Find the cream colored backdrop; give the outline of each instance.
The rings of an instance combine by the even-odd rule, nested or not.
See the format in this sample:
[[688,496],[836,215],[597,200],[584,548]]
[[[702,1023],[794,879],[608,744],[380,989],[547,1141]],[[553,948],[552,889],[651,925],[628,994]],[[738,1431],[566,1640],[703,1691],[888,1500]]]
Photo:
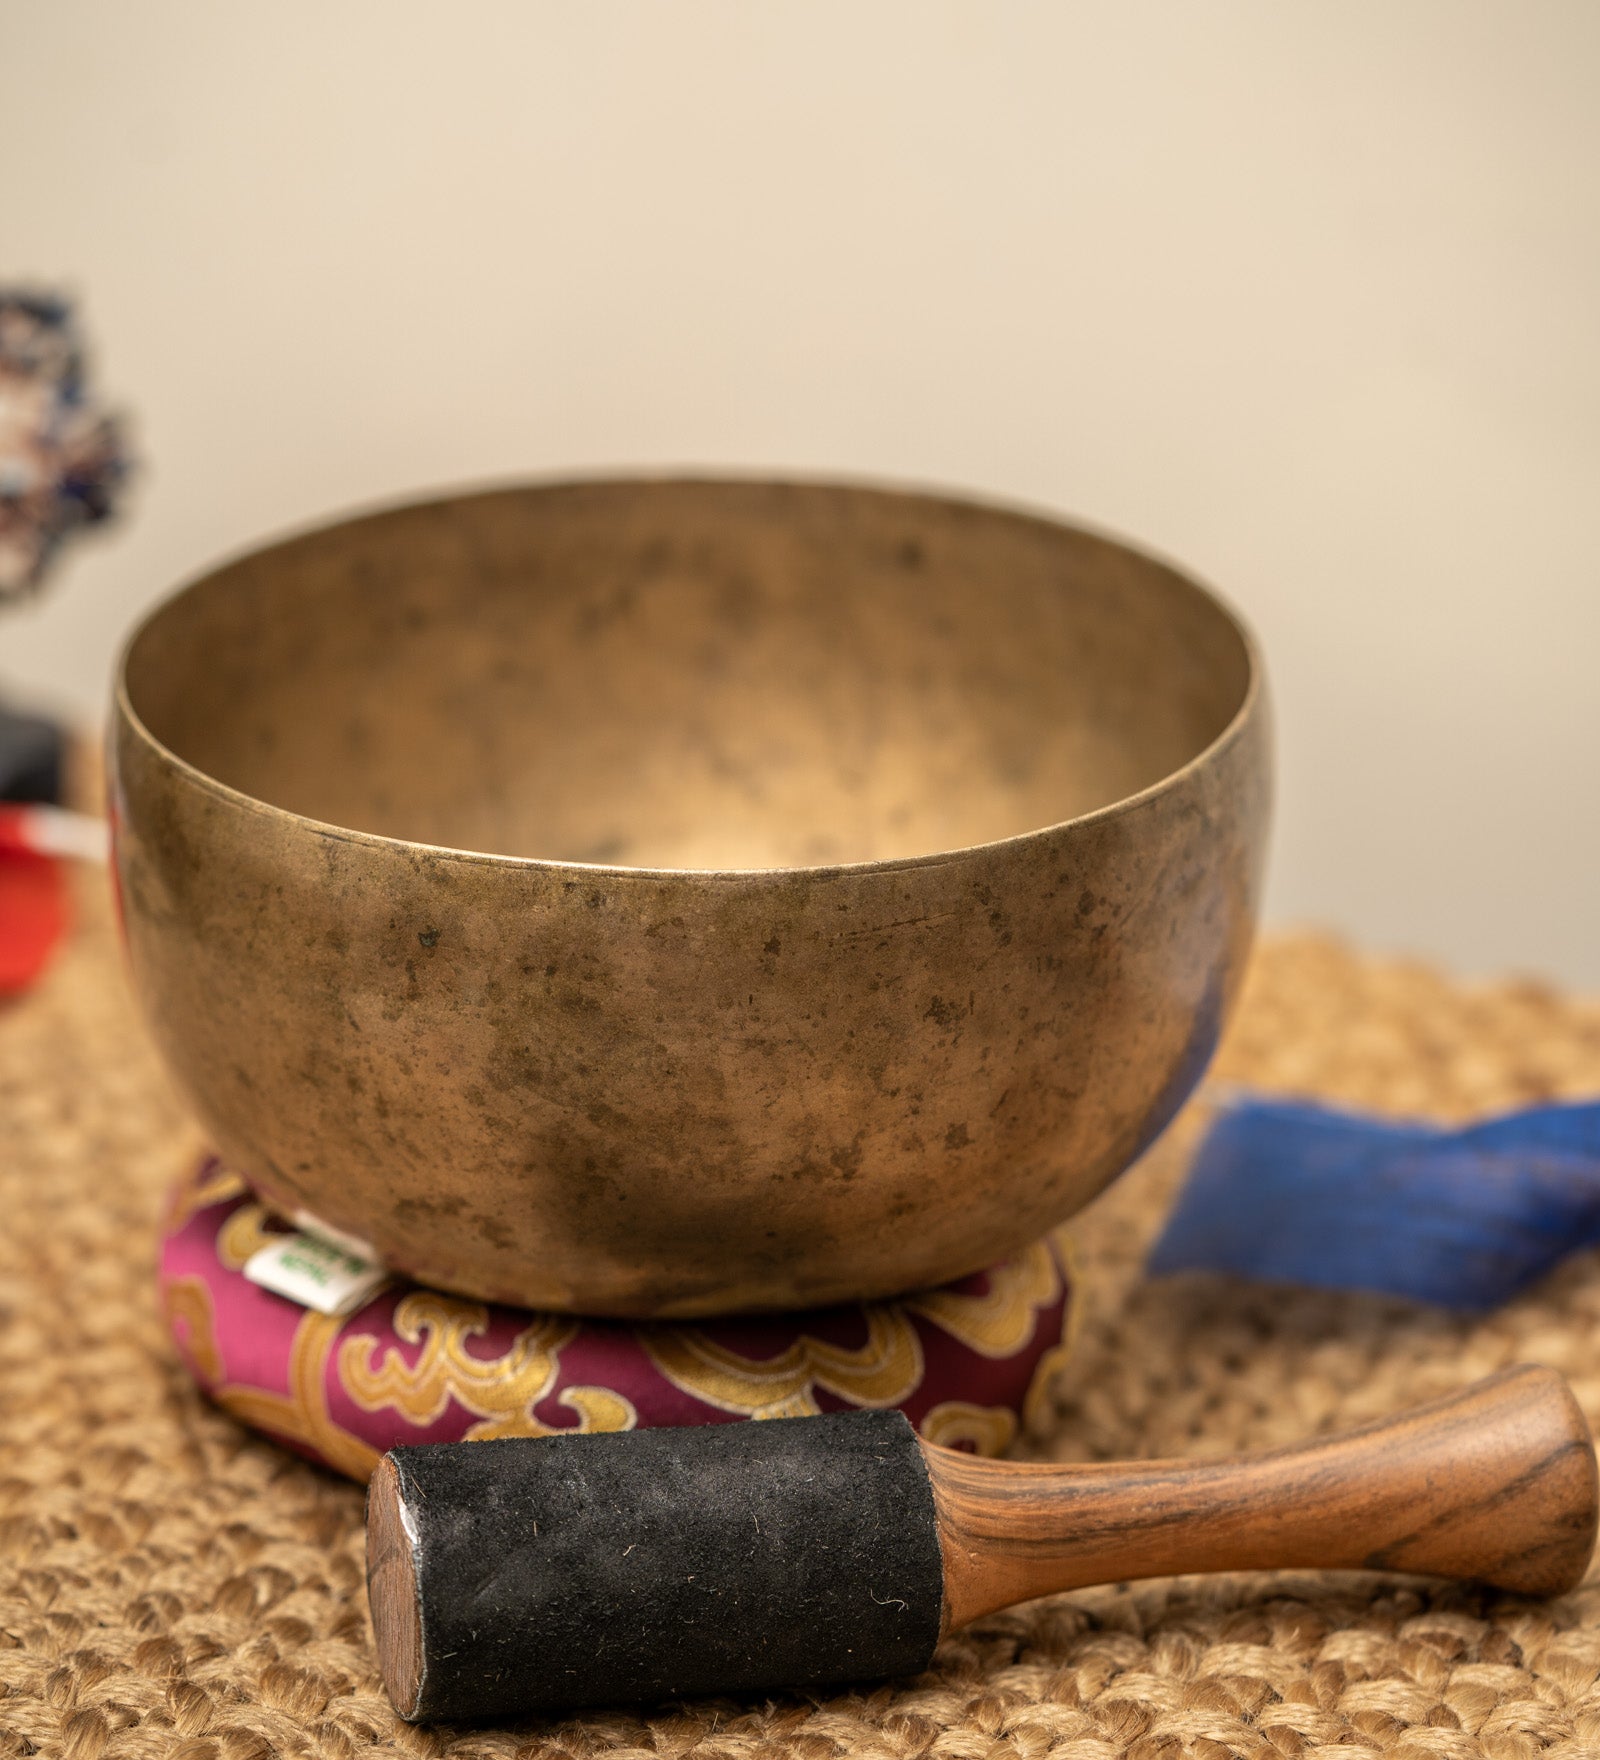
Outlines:
[[0,6],[0,279],[64,283],[83,297],[103,383],[136,412],[147,469],[123,529],[80,551],[36,610],[0,617],[0,685],[96,711],[119,637],[144,604],[213,556],[283,527],[401,491],[516,474],[679,464],[889,476],[971,488],[1049,506],[1133,536],[1197,568],[1245,610],[1266,642],[1280,711],[1282,763],[1273,916],[1328,921],[1370,944],[1441,956],[1468,972],[1520,967],[1600,988],[1600,5],[1594,0],[1178,0],[1066,4],[581,0],[445,5],[416,0],[275,0],[275,4],[6,0]]

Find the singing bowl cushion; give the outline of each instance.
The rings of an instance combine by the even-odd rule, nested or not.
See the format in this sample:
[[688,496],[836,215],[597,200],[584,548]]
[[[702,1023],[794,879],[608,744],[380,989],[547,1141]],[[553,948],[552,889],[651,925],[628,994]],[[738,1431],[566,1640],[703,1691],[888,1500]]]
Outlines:
[[162,1304],[178,1350],[202,1391],[241,1420],[338,1471],[364,1481],[389,1447],[408,1444],[792,1416],[862,1407],[899,1407],[928,1440],[988,1455],[1004,1449],[1065,1350],[1072,1292],[1064,1242],[1051,1236],[986,1272],[894,1301],[688,1323],[642,1323],[585,1319],[481,1303],[396,1279],[344,1318],[308,1310],[247,1280],[242,1267],[256,1250],[288,1226],[274,1219],[235,1173],[210,1156],[173,1190],[160,1257]]

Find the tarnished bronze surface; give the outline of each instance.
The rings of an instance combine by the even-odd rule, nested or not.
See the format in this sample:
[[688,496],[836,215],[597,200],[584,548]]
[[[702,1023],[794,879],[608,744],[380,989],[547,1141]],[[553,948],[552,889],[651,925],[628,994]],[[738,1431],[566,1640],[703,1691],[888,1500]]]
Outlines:
[[296,538],[223,567],[156,610],[129,644],[114,712],[117,859],[133,973],[159,1046],[218,1147],[274,1201],[364,1236],[396,1267],[469,1294],[600,1314],[677,1316],[875,1296],[955,1276],[992,1261],[1081,1206],[1153,1138],[1197,1080],[1236,992],[1253,929],[1270,794],[1267,712],[1253,647],[1215,600],[1158,562],[1053,521],[938,497],[819,485],[628,481],[520,488],[399,508]]

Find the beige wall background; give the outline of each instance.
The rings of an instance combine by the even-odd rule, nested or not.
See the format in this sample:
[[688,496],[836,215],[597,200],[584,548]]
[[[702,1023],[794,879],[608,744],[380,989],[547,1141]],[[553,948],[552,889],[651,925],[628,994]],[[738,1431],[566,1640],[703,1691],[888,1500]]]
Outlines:
[[0,11],[0,278],[68,286],[84,300],[103,386],[136,413],[145,471],[122,529],[80,549],[36,608],[0,618],[0,687],[98,714],[116,645],[144,605],[216,555],[287,526],[405,491],[510,475],[688,464],[910,478],[1038,503],[1134,537],[1197,569],[1243,608],[1266,644],[1279,709],[1282,762],[1272,916],[1334,924],[1369,945],[1439,957],[1470,973],[1519,968],[1600,989],[1600,7],[1591,0],[1226,0],[1049,5],[588,0],[574,5],[278,0],[271,6],[6,0]]

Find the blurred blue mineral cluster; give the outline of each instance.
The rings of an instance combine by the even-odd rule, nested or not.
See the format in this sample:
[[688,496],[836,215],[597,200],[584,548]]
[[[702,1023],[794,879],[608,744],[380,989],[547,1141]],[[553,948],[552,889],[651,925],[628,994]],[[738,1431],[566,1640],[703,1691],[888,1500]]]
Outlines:
[[82,339],[70,303],[56,295],[0,289],[0,603],[28,595],[40,586],[64,541],[80,528],[109,519],[129,470],[123,422],[98,407],[89,390]]

